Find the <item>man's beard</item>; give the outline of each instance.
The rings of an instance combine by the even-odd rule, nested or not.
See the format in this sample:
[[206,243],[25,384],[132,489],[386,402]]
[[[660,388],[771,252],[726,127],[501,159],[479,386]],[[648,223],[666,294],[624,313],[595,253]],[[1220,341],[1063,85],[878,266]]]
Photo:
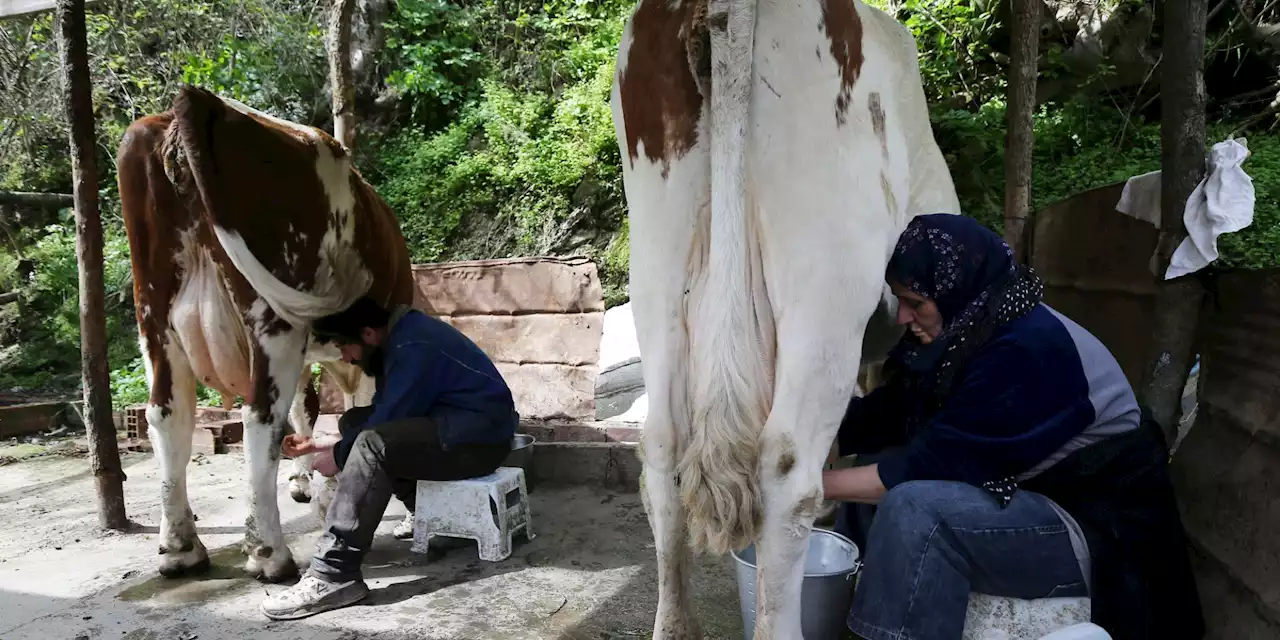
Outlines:
[[363,345],[361,356],[354,364],[358,365],[368,376],[377,377],[382,375],[384,362],[384,349],[380,346]]

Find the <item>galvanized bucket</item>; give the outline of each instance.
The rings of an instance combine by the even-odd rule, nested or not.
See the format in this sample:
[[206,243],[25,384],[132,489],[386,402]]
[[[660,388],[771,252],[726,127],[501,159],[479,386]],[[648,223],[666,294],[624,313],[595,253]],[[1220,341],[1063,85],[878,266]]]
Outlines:
[[[860,555],[857,546],[847,538],[830,530],[813,529],[810,535],[806,554],[801,599],[803,640],[828,640],[841,638],[845,632],[847,615],[852,599],[855,584],[854,578],[861,566]],[[736,566],[737,580],[745,640],[753,640],[755,627],[756,587],[757,568],[755,548],[753,544],[742,551],[732,553]]]

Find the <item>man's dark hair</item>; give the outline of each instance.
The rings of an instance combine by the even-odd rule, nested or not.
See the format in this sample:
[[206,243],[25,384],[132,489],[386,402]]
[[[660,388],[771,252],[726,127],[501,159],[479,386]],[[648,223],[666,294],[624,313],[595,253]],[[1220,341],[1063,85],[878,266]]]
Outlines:
[[349,344],[361,343],[361,332],[366,328],[385,329],[390,321],[390,312],[369,297],[362,297],[344,311],[321,318],[315,322],[312,328],[316,338],[321,344],[333,341]]

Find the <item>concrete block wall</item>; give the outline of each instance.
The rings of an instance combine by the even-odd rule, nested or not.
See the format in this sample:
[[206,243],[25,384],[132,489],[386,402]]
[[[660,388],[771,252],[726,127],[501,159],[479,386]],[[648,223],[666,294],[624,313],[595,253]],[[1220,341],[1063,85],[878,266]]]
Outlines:
[[[529,257],[414,265],[415,307],[442,319],[473,339],[492,359],[514,392],[517,409],[524,419],[581,421],[595,418],[595,386],[605,305],[595,263],[584,257]],[[321,404],[324,414],[342,411],[342,395],[326,376],[322,376]]]

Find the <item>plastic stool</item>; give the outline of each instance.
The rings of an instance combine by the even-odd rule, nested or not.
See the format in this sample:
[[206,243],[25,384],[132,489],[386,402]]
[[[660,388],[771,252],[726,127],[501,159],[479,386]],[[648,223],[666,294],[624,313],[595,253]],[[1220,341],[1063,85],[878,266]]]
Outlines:
[[427,554],[429,538],[435,535],[475,540],[478,544],[480,559],[498,563],[511,555],[513,533],[522,530],[529,541],[535,537],[531,527],[527,491],[523,469],[516,467],[501,467],[488,476],[458,481],[421,481],[417,482],[412,552]]
[[1069,629],[1082,635],[1066,636],[1086,640],[1109,640],[1109,636],[1100,628],[1091,625],[1075,627],[1090,622],[1091,602],[1088,597],[1055,597],[1029,600],[970,593],[962,640],[1041,640],[1047,636],[1057,639],[1052,633]]

